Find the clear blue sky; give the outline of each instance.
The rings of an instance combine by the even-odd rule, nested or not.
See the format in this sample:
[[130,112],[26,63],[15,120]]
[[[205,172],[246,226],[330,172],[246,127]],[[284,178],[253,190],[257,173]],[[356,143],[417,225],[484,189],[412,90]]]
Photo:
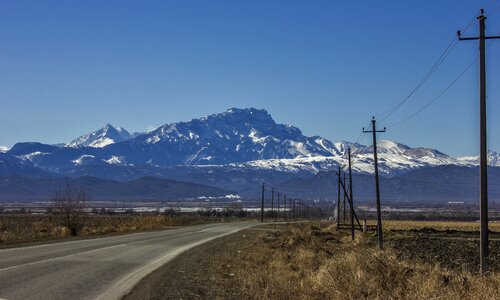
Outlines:
[[[481,7],[490,11],[500,6],[500,1],[491,0],[445,1],[271,1],[27,1],[2,1],[0,15],[0,145],[11,146],[18,141],[65,142],[110,123],[134,131],[142,131],[155,126],[224,111],[230,107],[266,108],[278,122],[295,125],[308,135],[320,135],[333,140],[355,140],[372,115],[382,113],[402,100],[425,74],[449,43],[456,31],[470,23]],[[410,121],[388,130],[382,137],[415,146],[430,146],[452,155],[476,154],[478,149],[478,70],[477,64],[436,103]],[[478,42],[460,42],[433,76],[404,106],[384,124],[389,125],[406,117],[426,103],[449,84],[477,56]],[[500,151],[500,39],[488,47],[489,147]],[[488,34],[500,34],[500,8],[487,19]],[[466,35],[477,34],[476,21]]]

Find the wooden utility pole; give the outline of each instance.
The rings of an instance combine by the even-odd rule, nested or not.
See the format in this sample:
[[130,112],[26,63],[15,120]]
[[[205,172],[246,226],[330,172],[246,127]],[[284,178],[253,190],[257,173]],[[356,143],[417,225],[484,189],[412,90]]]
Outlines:
[[297,219],[300,219],[300,207],[301,205],[299,200],[297,203]]
[[279,221],[280,206],[280,192],[277,192],[277,218]]
[[382,226],[381,209],[380,198],[379,175],[378,168],[377,145],[377,133],[386,132],[386,128],[377,131],[376,126],[376,121],[374,116],[371,121],[372,123],[372,130],[368,130],[368,131],[363,128],[363,133],[372,133],[373,139],[374,166],[375,170],[375,180],[376,198],[377,220],[377,232],[379,244],[379,248],[382,249],[383,247],[383,235]]
[[351,232],[352,240],[356,239],[355,238],[354,221],[354,209],[353,194],[352,175],[351,156],[351,150],[352,149],[348,148],[348,155],[349,175],[349,188],[350,208],[351,228]]
[[261,215],[260,222],[263,222],[264,220],[264,205],[265,189],[265,183],[262,183],[262,188],[261,205]]
[[340,202],[341,184],[341,168],[340,165],[337,174],[338,179],[337,181],[338,185],[337,202],[337,216],[336,220],[337,226],[338,228],[340,224]]
[[479,22],[479,37],[473,37],[463,38],[460,31],[458,31],[458,36],[459,40],[479,40],[480,64],[480,255],[481,273],[485,273],[489,271],[489,263],[488,258],[489,254],[488,243],[489,245],[488,234],[488,194],[487,171],[487,136],[486,107],[486,51],[485,39],[498,39],[500,36],[486,36],[485,31],[485,21],[484,10],[481,8],[481,13],[477,18]]
[[296,214],[297,216],[296,209],[296,203],[297,201],[294,197],[293,201],[293,205],[292,218],[296,219]]
[[283,199],[284,205],[284,209],[283,214],[285,220],[287,217],[287,210],[286,212],[287,207],[287,203],[286,194],[284,194],[284,201]]
[[271,191],[271,214],[274,215],[274,192],[275,194],[274,186]]
[[[351,197],[347,195],[347,188],[343,181],[341,185],[344,191],[344,197],[347,199],[350,206],[350,207],[354,207],[350,198]],[[352,213],[360,229],[362,229],[362,227],[358,217],[357,216],[357,215],[353,208]],[[347,208],[344,205],[344,212],[345,212]]]
[[[346,203],[347,193],[345,189],[343,191],[343,221],[345,224],[346,220]],[[347,183],[346,179],[346,175],[344,172],[343,180],[344,188]],[[349,190],[349,187],[348,188]]]

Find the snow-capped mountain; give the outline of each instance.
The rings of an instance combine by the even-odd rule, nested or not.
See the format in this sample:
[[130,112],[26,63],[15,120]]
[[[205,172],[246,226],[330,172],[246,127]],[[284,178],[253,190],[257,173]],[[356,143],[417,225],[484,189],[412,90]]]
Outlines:
[[286,159],[312,155],[328,156],[335,155],[329,149],[318,143],[314,139],[303,135],[299,129],[290,125],[276,124],[267,111],[252,108],[246,109],[240,109],[232,108],[223,113],[208,116],[186,122],[175,123],[164,125],[148,133],[122,143],[117,143],[106,148],[112,155],[123,157],[125,162],[129,164],[178,165],[203,165],[224,164],[266,159]]
[[351,154],[356,154],[354,153],[362,152],[367,147],[358,143],[354,143],[345,141],[335,142],[334,145],[335,149],[337,149],[338,153],[343,156],[347,156],[348,154],[348,149],[351,149]]
[[[244,109],[232,108],[222,113],[215,114],[186,122],[181,122],[164,125],[150,132],[133,137],[127,131],[108,125],[97,131],[83,136],[63,147],[33,143],[17,143],[7,153],[46,171],[67,174],[82,173],[78,170],[99,170],[104,173],[106,168],[119,168],[123,174],[134,174],[139,169],[144,176],[152,168],[193,167],[208,170],[216,165],[218,171],[225,169],[232,170],[240,169],[270,172],[284,172],[292,174],[315,174],[322,171],[329,171],[347,167],[347,148],[351,149],[353,171],[359,173],[373,173],[373,147],[344,141],[334,143],[327,139],[317,136],[307,137],[295,126],[276,123],[267,111],[252,108]],[[379,168],[382,175],[392,176],[418,169],[446,165],[466,166],[475,164],[473,159],[456,159],[434,149],[418,147],[414,148],[392,141],[382,140],[378,142]],[[129,176],[113,173],[120,178]],[[92,176],[100,176],[93,172]]]
[[[373,161],[373,148],[359,144],[355,144],[347,142],[339,142],[334,144],[333,152],[339,154],[331,156],[303,156],[290,159],[275,159],[244,162],[236,165],[247,168],[258,168],[278,171],[299,172],[308,171],[312,173],[316,173],[323,171],[335,170],[339,167],[346,169],[348,165],[347,149],[351,147],[352,167],[354,172],[370,174],[374,172]],[[436,150],[427,148],[411,148],[405,145],[385,140],[378,141],[378,148],[379,170],[382,175],[390,176],[425,167],[448,165],[462,165],[464,164],[460,161]]]
[[[496,152],[489,150],[488,153],[488,165],[491,166],[500,166],[500,155]],[[461,162],[468,165],[478,165],[479,163],[479,156],[463,156],[463,157],[456,158]]]
[[8,151],[10,148],[9,148],[5,146],[0,146],[0,153],[4,153]]
[[96,131],[86,134],[72,141],[65,146],[70,147],[90,147],[101,148],[109,145],[115,143],[124,141],[132,138],[132,135],[127,131],[121,127],[116,128],[109,124]]

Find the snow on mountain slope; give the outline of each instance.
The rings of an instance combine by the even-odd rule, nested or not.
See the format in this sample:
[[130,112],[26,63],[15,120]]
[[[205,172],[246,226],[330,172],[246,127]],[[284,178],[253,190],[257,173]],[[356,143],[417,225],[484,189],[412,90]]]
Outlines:
[[121,142],[132,138],[129,132],[122,128],[116,128],[109,124],[106,125],[106,126],[96,131],[82,136],[74,140],[66,145],[68,147],[84,147],[82,146],[90,147],[101,148],[111,144]]
[[[133,137],[123,129],[117,129],[109,124],[100,130],[83,136],[70,143],[65,147],[58,147],[37,143],[18,143],[7,152],[30,163],[37,167],[54,172],[71,172],[74,168],[89,167],[96,165],[119,166],[139,169],[143,166],[156,167],[189,166],[216,166],[230,169],[241,168],[283,171],[294,173],[306,172],[311,173],[334,170],[340,166],[347,167],[347,149],[351,148],[353,171],[360,173],[373,173],[373,147],[344,141],[334,143],[319,136],[308,137],[302,134],[301,130],[291,125],[277,124],[267,111],[253,108],[242,109],[232,108],[222,113],[215,114],[185,122],[166,124],[152,131]],[[474,157],[456,159],[434,149],[420,147],[414,148],[392,141],[382,140],[378,142],[379,166],[381,174],[391,176],[421,168],[445,165],[468,165],[477,164]],[[490,162],[500,165],[500,157],[495,153]]]
[[0,153],[4,153],[8,151],[10,148],[5,146],[0,146]]
[[[246,162],[237,165],[241,167],[266,169],[270,170],[294,172],[294,173],[305,172],[317,173],[321,171],[329,171],[334,170],[340,167],[346,170],[348,165],[347,149],[351,147],[352,167],[354,172],[370,174],[374,172],[373,161],[373,148],[358,144],[343,141],[332,144],[328,144],[323,140],[318,140],[321,138],[314,137],[318,144],[322,144],[336,154],[331,156],[302,156],[291,159],[281,159],[261,160]],[[398,143],[386,140],[383,140],[378,142],[378,147],[379,170],[381,174],[388,176],[404,173],[418,168],[446,165],[464,165],[464,163],[454,158],[433,149],[420,147],[414,148]]]
[[350,147],[351,151],[351,154],[362,152],[366,149],[369,148],[365,146],[358,143],[354,143],[345,141],[342,141],[334,143],[334,145],[340,155],[344,155],[347,156],[348,154],[348,150]]
[[303,172],[316,174],[321,171],[332,170],[336,169],[346,161],[345,159],[339,156],[304,156],[290,159],[274,159],[250,161],[241,163],[229,164],[228,166],[240,168],[245,168],[257,170],[271,170],[283,172],[298,173]]
[[[339,167],[346,171],[348,167],[348,159],[347,155],[329,156],[304,156],[291,159],[275,159],[251,161],[232,165],[244,168],[262,169],[297,173],[302,172],[317,173],[321,171],[330,171],[335,170]],[[464,165],[459,161],[451,157],[441,157],[437,158],[432,156],[415,156],[392,153],[379,152],[378,156],[379,162],[379,171],[382,175],[391,176],[403,173],[420,168],[444,165]],[[373,153],[367,152],[351,154],[353,172],[360,173],[370,174],[374,172],[373,161]],[[356,149],[362,149],[369,147],[361,146]]]
[[[491,166],[500,166],[500,155],[496,152],[489,150],[488,153],[488,165]],[[464,164],[471,165],[479,165],[479,156],[464,156],[462,157],[458,157],[457,160]]]
[[[308,155],[329,156],[333,154],[313,139],[303,135],[299,129],[290,125],[276,124],[267,111],[252,108],[244,109],[231,108],[225,112],[183,122],[164,125],[153,131],[116,146],[121,151],[128,151],[136,148],[144,154],[142,157],[134,156],[130,163],[144,163],[150,160],[152,164],[187,164],[191,165],[202,164],[221,164],[234,163],[264,159],[275,159],[279,158],[288,159]],[[127,157],[127,152],[113,154]]]

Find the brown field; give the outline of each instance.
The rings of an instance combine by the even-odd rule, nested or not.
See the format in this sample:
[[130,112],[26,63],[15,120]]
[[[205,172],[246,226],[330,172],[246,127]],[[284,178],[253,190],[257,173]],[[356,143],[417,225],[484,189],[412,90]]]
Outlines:
[[[349,230],[337,231],[334,225],[326,222],[285,224],[274,224],[246,230],[195,248],[153,273],[137,286],[127,299],[346,299],[498,299],[500,294],[500,235],[497,231],[491,234],[492,238],[490,244],[492,273],[486,276],[478,275],[478,239],[477,224],[460,222],[417,222],[387,221],[386,226],[386,248],[382,251],[378,250],[375,233],[361,234],[357,232],[355,241],[351,241]],[[491,229],[500,229],[495,223]]]
[[[220,218],[202,217],[195,215],[181,215],[173,216],[153,214],[138,214],[124,215],[117,214],[115,215],[86,215],[83,220],[84,225],[78,236],[83,237],[96,236],[110,234],[119,234],[170,228],[176,226],[192,225],[213,222],[222,222],[229,221],[229,218]],[[36,215],[22,214],[18,215],[4,214],[0,216],[0,247],[29,243],[34,243],[60,239],[71,238],[68,229],[60,224],[56,217],[49,215]]]
[[[385,229],[396,230],[408,230],[415,229],[432,228],[438,230],[448,230],[471,231],[479,231],[479,222],[472,222],[450,221],[410,221],[392,220],[383,221],[383,226]],[[497,232],[500,232],[500,222],[490,222],[489,226],[489,230]],[[374,221],[370,221],[367,223],[375,225],[377,223]]]

